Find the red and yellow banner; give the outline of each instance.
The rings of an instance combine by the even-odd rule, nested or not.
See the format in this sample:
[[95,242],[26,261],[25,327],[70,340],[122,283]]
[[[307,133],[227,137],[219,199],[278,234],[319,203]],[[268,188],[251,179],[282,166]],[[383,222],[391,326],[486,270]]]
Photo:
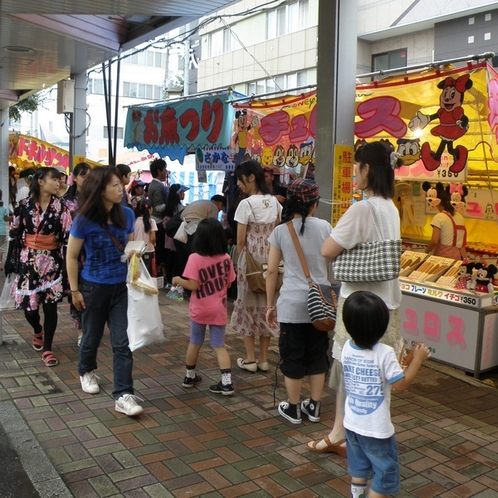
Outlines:
[[[467,240],[495,243],[496,226],[488,223],[497,220],[498,205],[498,74],[490,65],[470,63],[463,69],[448,68],[408,74],[369,84],[359,84],[356,88],[356,105],[355,132],[357,143],[384,140],[388,141],[404,160],[404,166],[396,171],[396,180],[417,186],[417,195],[412,192],[415,197],[423,197],[420,184],[426,180],[433,187],[439,182],[449,189],[459,190],[465,197],[461,213],[466,217]],[[415,227],[413,223],[403,223],[403,236],[429,238],[432,232],[429,215],[424,226]]]
[[231,147],[234,151],[236,164],[240,163],[244,158],[251,157],[257,159],[265,167],[275,167],[281,169],[290,169],[299,171],[311,163],[314,155],[316,131],[316,90],[299,96],[287,96],[250,102],[246,104],[234,103],[235,117],[231,141]]
[[[464,69],[435,70],[393,78],[373,84],[356,85],[356,111],[355,136],[361,141],[388,140],[400,154],[406,165],[396,172],[397,180],[411,180],[449,183],[471,181],[487,183],[487,174],[490,168],[496,170],[497,164],[493,157],[498,157],[493,151],[497,147],[498,109],[498,83],[495,71],[483,64],[475,65],[470,64]],[[490,83],[488,91],[488,76]]]
[[[19,134],[9,134],[9,162],[16,165],[20,169],[30,168],[63,166],[67,172],[70,165],[70,152],[37,138]],[[100,164],[78,155],[78,162],[87,162],[91,167],[100,166]]]

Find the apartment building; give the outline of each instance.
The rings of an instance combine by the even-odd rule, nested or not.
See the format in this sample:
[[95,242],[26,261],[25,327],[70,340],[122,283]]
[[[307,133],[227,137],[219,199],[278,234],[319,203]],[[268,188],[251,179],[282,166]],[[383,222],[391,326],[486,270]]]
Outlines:
[[[317,48],[318,0],[294,0],[270,2],[262,0],[243,0],[217,13],[221,17],[201,30],[201,57],[198,74],[198,92],[231,87],[242,93],[257,95],[316,84]],[[486,0],[455,0],[451,2],[440,0],[358,0],[358,31],[357,74],[427,63],[434,61],[498,51],[498,2]]]

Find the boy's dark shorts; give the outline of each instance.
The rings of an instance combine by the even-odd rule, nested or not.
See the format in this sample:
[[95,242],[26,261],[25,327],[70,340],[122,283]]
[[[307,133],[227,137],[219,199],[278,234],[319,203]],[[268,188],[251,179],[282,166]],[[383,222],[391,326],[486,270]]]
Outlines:
[[282,372],[286,377],[294,379],[301,379],[308,375],[315,375],[327,373],[329,369],[329,361],[328,357],[329,339],[327,332],[318,331],[311,323],[302,323],[298,324],[281,322],[280,326],[279,349],[282,362],[280,368]]

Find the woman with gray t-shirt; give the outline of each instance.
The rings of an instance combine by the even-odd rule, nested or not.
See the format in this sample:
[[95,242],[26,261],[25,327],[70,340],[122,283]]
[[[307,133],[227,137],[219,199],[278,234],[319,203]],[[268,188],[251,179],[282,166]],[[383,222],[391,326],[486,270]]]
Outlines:
[[[315,328],[311,322],[307,307],[307,300],[309,287],[287,224],[281,224],[274,229],[269,239],[270,247],[266,287],[267,293],[267,310],[266,319],[269,324],[278,329],[277,319],[280,325],[279,349],[282,362],[280,368],[285,377],[288,400],[280,403],[278,407],[279,413],[293,424],[300,424],[302,420],[301,412],[307,415],[311,422],[320,422],[320,402],[326,374],[329,368],[328,351],[328,334]],[[319,203],[319,193],[318,184],[311,180],[298,179],[288,186],[286,206],[283,217],[285,222],[292,221],[309,268],[311,279],[318,284],[328,284],[326,259],[320,253],[322,243],[329,237],[332,227],[327,221],[313,217]],[[282,259],[284,263],[283,284],[275,307],[276,288],[278,267]],[[300,402],[302,380],[306,374],[308,377],[311,397]]]

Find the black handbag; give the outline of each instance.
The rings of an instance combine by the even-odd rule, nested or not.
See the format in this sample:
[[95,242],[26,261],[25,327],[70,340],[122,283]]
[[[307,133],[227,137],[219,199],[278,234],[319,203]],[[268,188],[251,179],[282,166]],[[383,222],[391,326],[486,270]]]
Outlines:
[[324,331],[329,331],[334,329],[336,320],[337,300],[337,287],[335,286],[314,283],[311,279],[309,269],[305,259],[304,254],[292,222],[287,222],[286,224],[289,230],[305,275],[309,288],[307,300],[307,305],[308,311],[312,324],[317,330]]
[[9,238],[8,249],[5,261],[6,261],[4,269],[5,271],[5,275],[7,276],[11,274],[19,274],[20,268],[20,258],[21,248],[22,234],[23,230],[22,225],[21,209],[19,208],[19,224],[17,228],[9,230]]

